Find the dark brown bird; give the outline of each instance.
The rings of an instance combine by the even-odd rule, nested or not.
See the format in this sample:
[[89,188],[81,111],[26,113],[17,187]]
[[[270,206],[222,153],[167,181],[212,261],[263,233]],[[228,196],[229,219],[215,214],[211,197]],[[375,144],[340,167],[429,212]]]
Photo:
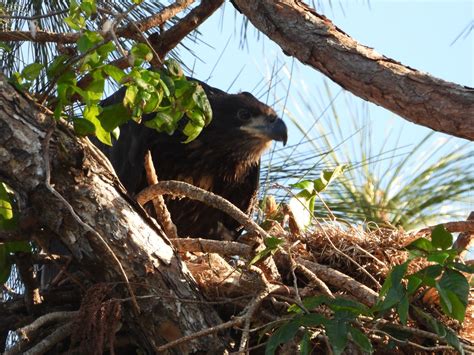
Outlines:
[[[118,176],[130,194],[135,195],[147,186],[143,163],[146,152],[150,149],[159,180],[178,180],[187,182],[224,197],[248,214],[252,212],[256,199],[259,182],[260,159],[265,150],[270,146],[272,139],[287,144],[287,127],[272,108],[262,103],[249,93],[229,94],[200,82],[208,96],[213,112],[213,118],[211,122],[194,141],[183,145],[184,137],[178,130],[171,136],[140,125],[132,121],[121,127],[120,139],[111,147],[105,150],[115,169]],[[236,238],[240,232],[240,224],[224,213],[200,202],[187,199],[164,199],[180,236],[186,236],[219,239]],[[103,106],[119,102],[124,96],[117,93],[104,101]]]

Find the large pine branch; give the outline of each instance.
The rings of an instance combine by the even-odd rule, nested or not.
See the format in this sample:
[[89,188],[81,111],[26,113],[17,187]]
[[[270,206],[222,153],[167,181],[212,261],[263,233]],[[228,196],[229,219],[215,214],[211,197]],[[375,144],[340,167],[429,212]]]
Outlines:
[[371,48],[362,45],[335,26],[330,20],[316,12],[298,0],[234,0],[240,11],[250,20],[252,24],[280,46],[285,53],[295,57],[304,63],[320,71],[347,90],[364,99],[379,105],[417,124],[458,137],[474,140],[474,89],[445,81],[411,68],[378,53]]

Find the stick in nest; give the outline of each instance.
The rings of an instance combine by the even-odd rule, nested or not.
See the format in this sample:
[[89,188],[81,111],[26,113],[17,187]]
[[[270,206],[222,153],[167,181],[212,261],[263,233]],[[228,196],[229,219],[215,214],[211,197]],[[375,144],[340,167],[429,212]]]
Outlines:
[[184,182],[171,180],[169,181],[162,181],[146,188],[139,193],[136,198],[138,202],[142,205],[152,200],[157,196],[165,194],[168,194],[187,197],[204,203],[212,207],[220,210],[226,213],[240,223],[247,231],[256,233],[265,238],[271,238],[265,230],[264,230],[243,212],[231,203],[222,197],[205,190]]
[[[170,239],[174,239],[178,238],[177,229],[175,225],[172,221],[171,216],[167,208],[162,195],[157,195],[153,197],[152,202],[155,210],[156,216],[163,228],[166,234]],[[154,185],[158,183],[158,179],[154,165],[152,159],[150,151],[146,152],[144,164],[146,172],[147,181],[149,185]]]

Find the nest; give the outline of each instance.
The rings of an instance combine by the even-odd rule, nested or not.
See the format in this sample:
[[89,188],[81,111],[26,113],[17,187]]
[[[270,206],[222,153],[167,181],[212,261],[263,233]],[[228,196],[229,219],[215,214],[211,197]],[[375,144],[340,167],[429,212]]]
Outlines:
[[[278,222],[266,223],[268,233],[273,237],[281,238],[284,242],[273,256],[254,264],[262,272],[262,276],[247,268],[252,253],[248,254],[249,250],[262,250],[266,247],[255,233],[241,237],[237,243],[231,242],[185,239],[175,240],[175,245],[181,250],[183,258],[208,300],[217,304],[224,320],[245,312],[256,293],[264,287],[263,283],[275,286],[270,295],[261,304],[256,312],[251,317],[253,327],[258,329],[288,317],[288,307],[298,302],[298,298],[302,298],[326,294],[312,278],[318,279],[327,287],[327,291],[334,296],[357,301],[368,306],[372,305],[385,279],[394,266],[404,263],[408,257],[408,252],[403,248],[420,236],[399,230],[377,229],[366,231],[361,228],[334,223],[328,223],[306,233],[292,233]],[[437,294],[434,289],[422,288],[411,302],[457,334],[470,350],[474,341],[474,294],[471,292],[465,320],[462,324],[444,315],[441,309],[438,297],[429,297]],[[448,346],[437,340],[423,338],[417,334],[418,330],[424,331],[428,329],[421,319],[411,314],[407,325],[414,330],[413,340],[405,344],[396,344],[387,336],[372,334],[370,337],[376,351],[385,351],[393,345],[393,353],[429,353],[437,349],[446,353],[452,352]],[[410,262],[407,274],[411,274],[430,265],[423,257]],[[247,245],[249,249],[242,248],[241,257],[229,256],[228,250],[240,243]],[[391,312],[384,317],[383,321],[403,328],[395,312]],[[313,347],[327,352],[324,336],[313,337]],[[312,311],[331,317],[331,311],[324,305]],[[320,274],[317,269],[311,269],[311,265],[319,265],[324,273]],[[300,264],[309,266],[306,271],[299,268]],[[213,245],[212,252],[207,252],[209,243]],[[347,282],[354,283],[348,288]],[[345,351],[351,353],[349,346]],[[222,246],[216,249],[216,243]],[[193,249],[188,246],[195,243]]]

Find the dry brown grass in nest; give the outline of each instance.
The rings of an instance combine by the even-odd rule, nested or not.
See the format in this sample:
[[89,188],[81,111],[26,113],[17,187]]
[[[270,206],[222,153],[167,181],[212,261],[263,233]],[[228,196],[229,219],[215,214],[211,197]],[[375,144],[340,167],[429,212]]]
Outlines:
[[[414,239],[412,235],[399,230],[383,229],[376,229],[372,231],[366,231],[359,227],[347,226],[334,223],[324,225],[306,235],[305,240],[307,247],[317,262],[327,265],[351,276],[361,282],[370,284],[367,273],[371,275],[381,283],[393,266],[401,264],[407,260],[408,254],[403,248]],[[415,261],[409,265],[409,274],[427,265],[426,262]],[[357,264],[361,266],[366,272],[362,271]]]

